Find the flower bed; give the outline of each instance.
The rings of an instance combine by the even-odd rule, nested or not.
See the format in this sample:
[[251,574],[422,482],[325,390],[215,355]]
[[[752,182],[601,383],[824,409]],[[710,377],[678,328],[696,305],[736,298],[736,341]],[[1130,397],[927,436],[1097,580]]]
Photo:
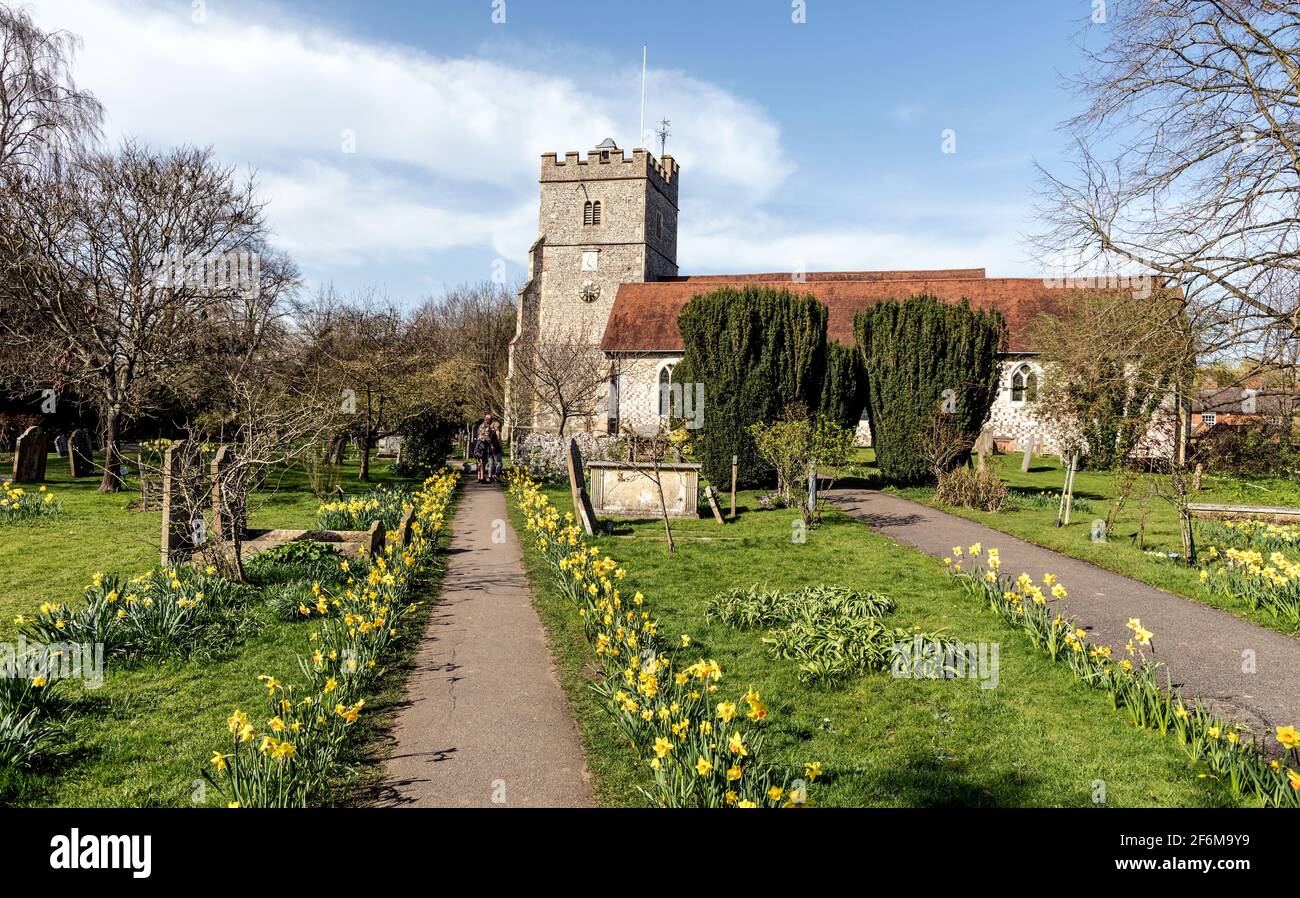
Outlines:
[[1245,602],[1253,609],[1267,611],[1276,619],[1284,620],[1295,626],[1300,626],[1300,563],[1292,561],[1275,550],[1266,559],[1259,550],[1230,548],[1223,550],[1210,546],[1201,555],[1213,568],[1208,567],[1201,569],[1200,578],[1203,586],[1211,592],[1219,592]]
[[12,524],[32,521],[55,516],[61,513],[61,505],[45,485],[41,485],[34,492],[8,481],[0,482],[0,524]]
[[447,511],[460,475],[446,471],[428,479],[409,499],[416,511],[412,542],[400,550],[393,542],[372,563],[341,561],[339,567],[346,579],[341,589],[332,595],[315,584],[313,604],[303,603],[298,612],[316,624],[308,636],[310,654],[299,658],[298,684],[269,674],[259,677],[266,689],[266,704],[261,714],[235,709],[227,720],[230,740],[225,751],[214,751],[205,777],[226,796],[230,807],[303,807],[320,801],[339,768],[343,746],[365,706],[365,700],[384,673],[381,663],[391,654],[400,634],[399,623],[414,611],[416,577],[432,563],[439,551]]
[[[1132,636],[1118,659],[1111,647],[1088,643],[1086,631],[1052,609],[1050,600],[1065,598],[1067,590],[1049,573],[1038,584],[1026,573],[1013,580],[1001,571],[998,549],[989,549],[984,562],[979,543],[964,551],[958,546],[944,562],[967,594],[981,601],[1052,659],[1067,664],[1083,683],[1107,691],[1116,710],[1123,707],[1136,727],[1174,733],[1193,761],[1205,763],[1213,775],[1223,778],[1237,797],[1252,796],[1265,806],[1300,807],[1300,772],[1287,765],[1300,765],[1300,736],[1292,726],[1278,727],[1275,736],[1284,753],[1281,760],[1271,759],[1258,743],[1245,738],[1243,729],[1204,708],[1198,700],[1189,704],[1172,686],[1162,664],[1154,659],[1153,635],[1136,617],[1127,623]],[[970,557],[970,569],[963,569],[963,558]]]
[[680,636],[674,649],[658,632],[658,625],[641,592],[625,598],[618,585],[627,572],[583,537],[570,512],[562,516],[530,476],[516,468],[510,479],[509,493],[526,519],[526,537],[551,567],[557,587],[574,603],[600,668],[600,680],[591,686],[618,727],[655,774],[655,793],[648,796],[663,807],[771,807],[807,805],[806,784],[821,774],[818,763],[805,764],[802,778],[794,778],[761,760],[767,705],[752,687],[734,699],[720,697],[722,670],[715,660],[698,659],[688,664],[673,657],[690,645],[689,635]]
[[220,577],[214,569],[185,565],[153,571],[130,579],[96,574],[83,594],[84,604],[75,608],[65,603],[43,603],[33,617],[18,615],[14,621],[23,636],[41,644],[73,643],[101,645],[105,659],[136,661],[148,658],[188,658],[215,653],[253,633],[257,623],[242,611],[242,605],[255,595],[255,589]]
[[1197,528],[1202,542],[1215,543],[1240,548],[1252,548],[1266,550],[1288,548],[1300,545],[1300,525],[1281,525],[1257,519],[1201,521]]
[[325,530],[367,530],[375,520],[381,521],[388,533],[398,529],[402,516],[413,505],[413,497],[403,490],[394,490],[381,487],[355,497],[322,504],[317,513],[318,524]]

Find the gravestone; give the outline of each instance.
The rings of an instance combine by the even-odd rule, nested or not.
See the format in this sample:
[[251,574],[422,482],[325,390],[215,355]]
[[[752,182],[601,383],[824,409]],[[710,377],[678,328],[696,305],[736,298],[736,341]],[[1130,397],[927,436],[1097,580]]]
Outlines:
[[90,476],[94,474],[93,455],[93,449],[88,435],[84,430],[78,429],[73,432],[68,442],[68,457],[71,476],[76,477]]
[[211,502],[215,525],[222,540],[233,540],[237,535],[241,538],[246,534],[246,511],[242,497],[228,487],[228,482],[231,476],[229,472],[235,461],[234,450],[229,446],[220,446],[210,464],[211,490]]
[[720,524],[725,523],[717,498],[716,493],[711,486],[705,487],[705,495],[715,519]]
[[55,437],[54,444],[55,451],[59,458],[65,458],[67,454],[67,438],[65,434],[60,434]]
[[594,535],[594,525],[596,517],[592,504],[585,487],[584,470],[582,458],[576,440],[570,438],[567,456],[567,467],[576,520],[588,536]]
[[1035,436],[1026,437],[1024,453],[1021,466],[1021,473],[1028,473],[1034,453],[1036,438]]
[[399,532],[400,546],[404,548],[410,544],[413,538],[413,528],[415,520],[415,508],[407,508],[402,517],[399,526]]
[[383,522],[375,519],[368,531],[366,544],[369,556],[372,560],[383,553],[385,547],[386,537],[386,530]]
[[987,463],[987,457],[992,454],[995,448],[995,444],[992,431],[986,428],[981,431],[975,443],[974,449],[977,456],[977,470],[984,471]]
[[167,568],[185,559],[192,552],[194,545],[194,528],[183,498],[179,493],[179,479],[181,475],[182,455],[187,446],[183,442],[166,450],[163,457],[162,490],[162,522],[161,565]]
[[46,434],[40,426],[34,425],[27,428],[18,439],[15,449],[12,479],[14,483],[31,483],[42,482],[45,478],[47,454]]

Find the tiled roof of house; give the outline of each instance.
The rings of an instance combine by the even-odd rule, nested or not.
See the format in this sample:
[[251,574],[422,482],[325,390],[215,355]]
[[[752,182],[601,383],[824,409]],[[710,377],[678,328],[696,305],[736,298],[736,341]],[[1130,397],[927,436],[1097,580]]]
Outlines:
[[829,339],[850,345],[854,341],[853,324],[855,314],[885,299],[900,299],[927,293],[949,302],[968,300],[973,308],[996,309],[1003,314],[1008,328],[1009,352],[1031,352],[1031,324],[1039,312],[1056,313],[1069,291],[1047,285],[1042,278],[986,278],[984,269],[950,269],[946,270],[807,273],[800,282],[788,273],[693,276],[650,282],[632,282],[620,284],[601,346],[606,352],[681,352],[683,346],[676,319],[683,306],[694,296],[725,286],[745,287],[757,284],[814,296],[829,309]]
[[[1285,391],[1265,388],[1256,388],[1248,392],[1246,388],[1233,386],[1220,388],[1216,387],[1198,389],[1191,409],[1195,413],[1213,413],[1221,415],[1246,415],[1275,416],[1281,414],[1291,414],[1293,409],[1300,407],[1300,398]],[[1252,413],[1246,411],[1248,399],[1254,398]]]

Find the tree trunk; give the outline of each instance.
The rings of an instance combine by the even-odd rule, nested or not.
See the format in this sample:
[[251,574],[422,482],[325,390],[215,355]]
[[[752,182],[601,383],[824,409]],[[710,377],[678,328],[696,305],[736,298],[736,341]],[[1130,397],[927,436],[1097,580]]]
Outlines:
[[359,471],[358,480],[364,482],[369,482],[369,467],[371,446],[371,442],[369,434],[363,434],[357,438],[359,453]]
[[116,493],[122,489],[121,460],[118,444],[120,425],[120,415],[115,409],[110,409],[107,413],[105,419],[104,458],[104,471],[99,490],[104,493]]

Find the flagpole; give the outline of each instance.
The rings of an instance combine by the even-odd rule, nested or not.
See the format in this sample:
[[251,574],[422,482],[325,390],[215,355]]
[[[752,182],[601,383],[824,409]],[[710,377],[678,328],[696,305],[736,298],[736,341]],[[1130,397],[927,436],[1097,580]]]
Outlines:
[[646,73],[648,52],[647,45],[643,43],[643,64],[641,90],[641,100],[640,123],[637,140],[638,143],[643,141],[644,135],[645,88],[646,82]]

